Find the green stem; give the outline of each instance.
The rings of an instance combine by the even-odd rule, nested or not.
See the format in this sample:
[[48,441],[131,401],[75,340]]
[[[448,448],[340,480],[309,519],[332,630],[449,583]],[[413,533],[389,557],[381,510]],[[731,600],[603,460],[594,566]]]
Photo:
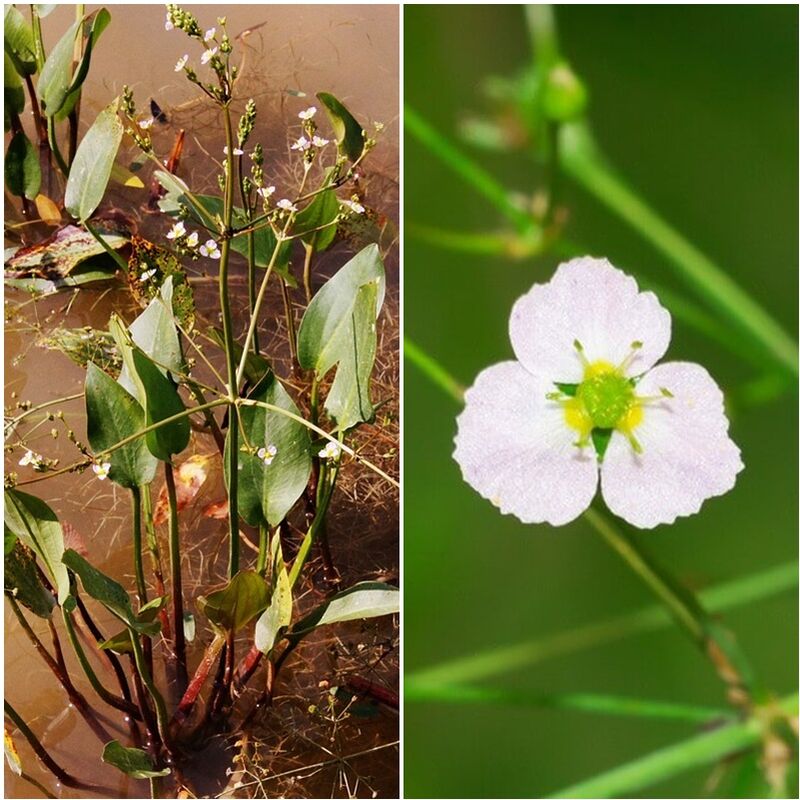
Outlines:
[[166,705],[163,697],[155,685],[151,674],[145,662],[144,655],[138,635],[129,629],[129,636],[134,656],[135,665],[141,679],[153,701],[155,708],[159,734],[165,747],[170,751],[168,724],[169,720]]
[[687,722],[698,724],[717,722],[736,717],[730,710],[695,706],[686,704],[588,693],[543,694],[522,690],[452,684],[430,685],[415,683],[404,690],[404,702],[442,703],[454,705],[496,705],[531,708],[562,709],[617,716]]
[[613,526],[605,516],[593,508],[588,508],[583,517],[601,536],[606,542],[644,582],[664,604],[675,619],[686,631],[705,655],[709,657],[716,671],[729,688],[732,701],[741,704],[748,702],[754,689],[753,672],[748,660],[731,635],[718,623],[714,622],[700,604],[696,596],[683,586],[662,567],[656,565],[632,536]]
[[310,303],[312,298],[312,287],[311,283],[312,265],[314,250],[313,246],[309,245],[305,245],[305,253],[303,271],[303,280],[307,303]]
[[[765,722],[757,717],[751,717],[740,722],[728,725],[713,732],[701,734],[678,744],[661,749],[641,758],[564,789],[550,796],[554,798],[615,798],[629,796],[644,796],[641,789],[692,769],[718,762],[745,749],[759,744],[766,732]],[[795,715],[797,711],[797,695],[782,698],[777,705],[785,715]]]
[[459,403],[463,403],[464,388],[434,359],[422,350],[406,336],[403,343],[404,357],[415,366],[436,386]]
[[569,175],[600,202],[633,228],[666,257],[673,266],[709,304],[715,307],[755,341],[791,374],[798,374],[797,345],[778,323],[724,271],[649,207],[604,160],[585,125],[573,124],[562,128],[561,143],[561,165]]
[[110,247],[100,234],[98,230],[91,225],[87,220],[83,220],[83,224],[86,229],[91,235],[102,247],[105,251],[117,264],[123,272],[127,273],[128,269],[128,264],[117,251]]
[[186,689],[188,678],[183,612],[183,602],[180,543],[176,492],[173,468],[171,462],[164,462],[169,511],[169,545],[172,595],[174,651],[176,662],[177,695],[181,696]]
[[[229,261],[231,249],[230,237],[232,228],[233,202],[235,182],[235,160],[233,156],[234,144],[230,107],[227,103],[223,108],[225,133],[228,156],[226,160],[223,223],[225,234],[221,251],[219,278],[220,305],[222,317],[226,360],[229,401],[234,403],[238,396],[238,379],[236,367],[233,326],[229,292]],[[239,571],[238,491],[238,462],[239,458],[238,423],[236,414],[229,414],[227,458],[228,464],[229,544],[228,574],[230,579]],[[246,358],[250,342],[246,342],[242,354],[243,362]]]
[[408,132],[483,196],[496,208],[513,223],[520,233],[528,233],[539,228],[537,223],[514,203],[509,192],[486,171],[463,154],[419,115],[414,109],[406,104],[404,112],[404,126]]
[[293,369],[297,363],[297,337],[294,316],[294,312],[287,284],[283,277],[279,276],[285,316],[287,328],[287,335],[292,363]]
[[71,644],[81,666],[90,684],[99,697],[110,706],[139,718],[139,711],[130,703],[108,691],[98,678],[88,659],[78,638],[70,612],[62,608],[63,621]]
[[[258,553],[256,567],[256,572],[261,575],[265,575],[266,571],[267,561],[269,546],[269,527],[264,523],[259,524],[259,540]],[[275,535],[279,535],[279,529],[276,529]]]
[[[252,232],[247,234],[248,260],[248,298],[250,314],[254,313],[256,294],[256,268],[255,245],[255,234]],[[252,342],[252,350],[257,356],[259,352],[258,334],[257,327],[254,331]]]
[[131,488],[132,514],[132,526],[134,557],[134,564],[138,596],[140,608],[147,603],[147,590],[143,567],[142,550],[142,530],[141,507],[141,488],[137,486]]

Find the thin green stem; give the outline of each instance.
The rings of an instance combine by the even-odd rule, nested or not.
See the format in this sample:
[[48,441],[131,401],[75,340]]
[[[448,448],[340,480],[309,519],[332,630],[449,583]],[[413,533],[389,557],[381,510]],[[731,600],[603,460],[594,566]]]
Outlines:
[[[663,748],[648,755],[566,788],[550,796],[554,798],[615,798],[629,796],[643,796],[642,789],[691,769],[715,763],[727,757],[760,743],[768,729],[768,723],[756,716],[736,723],[730,724],[715,731],[698,735],[681,743]],[[797,715],[797,695],[782,698],[778,703],[779,710],[787,715]]]
[[312,271],[312,264],[314,253],[314,246],[306,244],[305,247],[305,251],[303,271],[303,281],[307,304],[311,302],[312,296],[312,285],[311,281]]
[[[269,526],[265,523],[259,524],[259,541],[256,568],[256,572],[261,575],[265,575],[266,571],[269,546]],[[275,535],[279,535],[279,530],[276,529]]]
[[284,308],[287,330],[287,335],[293,368],[297,363],[297,340],[296,327],[294,317],[294,311],[289,291],[288,286],[283,276],[279,276],[280,285]]
[[405,358],[416,367],[436,386],[441,389],[458,403],[463,403],[464,387],[453,378],[437,361],[422,350],[406,336],[403,343],[403,350]]
[[128,264],[117,251],[112,248],[108,244],[103,238],[97,229],[86,220],[82,222],[86,229],[91,235],[101,246],[110,257],[111,257],[125,274],[128,270]]
[[410,106],[406,105],[404,112],[404,125],[406,130],[444,163],[488,200],[495,208],[512,222],[520,233],[527,233],[539,228],[537,223],[514,203],[509,192],[486,171],[463,154],[425,120]]
[[728,709],[711,708],[679,703],[588,693],[544,694],[524,690],[451,684],[431,685],[414,683],[404,691],[404,702],[441,703],[455,705],[469,705],[512,706],[518,708],[540,708],[573,710],[591,713],[629,717],[688,722],[698,724],[716,722],[727,719],[734,719],[735,715]]
[[796,376],[798,372],[797,344],[775,320],[723,270],[648,206],[604,160],[585,125],[575,124],[562,127],[561,144],[561,165],[569,175],[600,202],[633,228],[665,256],[679,274],[712,306],[716,308],[775,359],[784,369]]
[[166,705],[163,697],[156,687],[151,674],[145,662],[144,655],[138,635],[134,631],[128,630],[129,636],[133,652],[135,665],[142,682],[147,689],[153,701],[155,709],[159,734],[167,750],[171,751],[168,726],[169,720]]
[[144,572],[142,554],[142,530],[141,507],[141,490],[139,486],[131,488],[133,555],[138,597],[140,608],[147,603],[147,590]]
[[188,678],[183,612],[183,601],[180,542],[176,492],[173,467],[171,463],[164,462],[165,475],[169,510],[169,544],[171,579],[171,590],[174,628],[173,633],[176,668],[177,695],[181,696],[186,689]]

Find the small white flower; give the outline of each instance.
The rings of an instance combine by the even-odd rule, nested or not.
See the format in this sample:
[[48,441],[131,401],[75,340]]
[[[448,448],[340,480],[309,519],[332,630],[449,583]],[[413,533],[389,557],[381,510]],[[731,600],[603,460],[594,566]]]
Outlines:
[[203,42],[208,42],[214,39],[216,32],[216,28],[213,27],[205,31],[203,38]]
[[42,457],[32,451],[28,450],[18,462],[20,466],[29,466],[27,465],[38,466],[42,461]]
[[312,146],[312,142],[308,140],[305,136],[301,136],[295,143],[291,145],[291,150],[306,151]]
[[166,235],[167,239],[175,240],[180,238],[186,234],[185,226],[183,221],[177,221]]
[[149,129],[154,124],[154,117],[147,118],[137,121],[137,123],[140,129],[145,130]]
[[288,199],[283,198],[277,202],[277,207],[283,210],[291,212],[295,212],[299,209]]
[[319,451],[318,456],[323,459],[338,460],[341,453],[341,448],[339,444],[332,441],[328,441],[323,449]]
[[216,241],[212,239],[208,239],[204,244],[200,246],[199,251],[203,257],[215,259],[220,259],[221,254]]
[[143,283],[149,281],[157,272],[157,268],[152,268],[142,273],[138,280]]
[[215,56],[218,51],[218,47],[214,47],[204,51],[200,58],[201,64],[207,64]]
[[317,135],[314,135],[312,139],[312,143],[315,147],[320,148],[325,146],[329,144],[329,140],[324,138]]
[[273,195],[276,190],[276,186],[270,186],[266,187],[262,187],[257,189],[257,193],[264,199],[268,199],[272,195]]
[[165,31],[170,31],[174,29],[174,26],[170,18],[170,16],[169,12],[167,12],[164,27]]
[[353,200],[341,200],[340,204],[348,208],[353,212],[357,214],[363,214],[365,211],[365,207],[358,202]]
[[708,372],[697,364],[682,362],[657,363],[666,352],[671,336],[671,317],[652,292],[639,292],[636,281],[602,260],[585,257],[562,264],[549,283],[536,285],[515,303],[510,320],[510,340],[518,360],[501,362],[481,372],[465,396],[465,408],[459,417],[454,456],[467,482],[502,511],[529,523],[567,524],[588,508],[600,484],[606,507],[636,527],[649,528],[698,512],[705,500],[729,492],[743,467],[738,446],[729,438],[722,393]]
[[188,62],[189,57],[188,54],[184,54],[176,63],[174,70],[176,72],[182,71]]
[[189,248],[193,248],[197,246],[199,242],[199,234],[195,231],[190,234],[187,238],[185,242],[185,246]]
[[316,107],[312,106],[298,113],[298,118],[304,121],[307,121],[313,118],[317,111]]
[[[244,154],[244,150],[241,149],[237,147],[236,146],[233,150],[233,154],[236,156],[240,156]],[[225,146],[223,147],[223,151],[227,156],[228,152],[228,148],[229,147]]]
[[109,462],[103,462],[100,464],[92,464],[92,469],[99,481],[105,480],[108,476],[111,465]]
[[278,451],[275,445],[270,444],[266,447],[259,448],[256,455],[260,459],[268,466],[272,463]]

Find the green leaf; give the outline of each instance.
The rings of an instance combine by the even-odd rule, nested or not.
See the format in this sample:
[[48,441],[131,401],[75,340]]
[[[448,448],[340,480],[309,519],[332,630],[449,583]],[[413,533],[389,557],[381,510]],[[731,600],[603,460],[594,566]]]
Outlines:
[[112,168],[122,137],[123,127],[117,115],[118,99],[116,99],[100,113],[81,141],[70,169],[65,195],[65,207],[73,216],[82,221],[90,217],[102,200],[109,180]]
[[41,186],[41,170],[37,150],[23,131],[19,131],[13,136],[5,156],[6,185],[12,194],[34,200]]
[[313,298],[304,315],[298,334],[298,356],[301,366],[307,369],[314,369],[319,380],[338,362],[339,369],[326,401],[326,409],[336,420],[340,428],[346,429],[359,422],[371,419],[374,411],[369,397],[369,382],[375,355],[376,341],[375,322],[383,301],[385,282],[384,272],[377,245],[369,245],[358,253],[333,276]]
[[16,540],[13,549],[4,556],[4,591],[36,615],[45,619],[49,618],[55,605],[55,600],[52,594],[44,585],[40,577],[32,551]]
[[170,775],[170,769],[156,770],[150,758],[146,752],[138,748],[123,747],[118,741],[112,740],[105,745],[102,755],[103,762],[110,764],[131,777],[137,779],[145,779]]
[[221,590],[212,593],[205,597],[198,598],[198,607],[206,616],[213,625],[232,633],[236,633],[264,610],[269,600],[269,590],[265,579],[254,570],[241,571]]
[[[87,415],[87,429],[89,442],[95,453],[103,453],[116,444],[144,429],[145,425],[145,413],[140,404],[118,383],[93,363],[88,362],[85,384],[85,396]],[[109,456],[111,467],[109,473],[110,479],[122,486],[129,488],[149,484],[154,479],[158,463],[148,450],[144,436],[114,450]]]
[[[136,616],[136,630],[140,635],[155,636],[161,631],[161,624],[157,618],[159,613],[166,603],[168,597],[162,596],[154,599],[144,605]],[[131,653],[133,650],[128,629],[126,628],[98,645],[100,649],[110,650],[118,654]]]
[[270,604],[256,623],[255,632],[255,646],[265,655],[269,655],[282,629],[288,626],[291,622],[293,606],[291,584],[283,559],[280,541],[280,534],[277,530],[273,535],[271,545],[271,564],[272,590]]
[[11,4],[5,6],[4,23],[4,46],[5,52],[20,76],[33,75],[37,70],[34,41],[31,27],[21,12]]
[[332,244],[336,236],[336,227],[334,223],[339,213],[339,202],[333,189],[329,189],[315,196],[311,203],[296,215],[292,235],[299,235],[305,245],[312,248],[318,252],[324,251]]
[[25,105],[25,95],[22,83],[18,74],[15,69],[11,60],[7,53],[4,53],[4,128],[7,133],[11,128],[11,120],[13,116],[18,116],[23,113]]
[[[146,428],[186,410],[173,382],[151,358],[132,342],[130,334],[117,316],[112,316],[109,327],[122,357],[125,370],[134,387],[136,396],[144,409]],[[164,461],[170,460],[171,456],[182,451],[188,445],[190,438],[190,427],[187,415],[168,424],[155,428],[146,434],[145,439],[148,449],[157,458]]]
[[100,36],[110,22],[112,15],[104,8],[100,8],[95,15],[84,47],[82,58],[67,89],[66,95],[61,106],[57,112],[57,119],[65,119],[73,109],[80,95],[81,88],[88,74],[93,50]]
[[128,593],[123,586],[94,567],[78,553],[72,549],[67,549],[62,557],[63,564],[79,577],[86,592],[95,600],[99,602],[128,627],[135,629],[136,622]]
[[400,592],[396,587],[380,582],[361,582],[346,590],[339,593],[321,605],[293,626],[289,634],[294,637],[302,637],[314,629],[323,625],[358,619],[364,619],[400,612]]
[[[274,526],[281,522],[304,491],[311,471],[310,444],[307,428],[302,424],[278,412],[255,406],[244,405],[239,412],[246,440],[256,449],[274,447],[276,451],[269,466],[258,454],[244,451],[239,453],[238,493],[239,512],[243,519],[252,525],[267,524]],[[298,415],[300,411],[275,375],[270,372],[251,392],[249,399],[274,405]],[[224,463],[229,464],[226,456]]]
[[365,142],[363,129],[345,106],[332,94],[321,92],[316,95],[323,104],[331,123],[339,147],[339,151],[353,162],[357,161],[363,151]]
[[58,4],[34,4],[34,9],[35,7],[37,13],[40,18],[44,18],[48,16],[54,9],[58,7]]
[[41,103],[42,110],[46,116],[53,117],[62,107],[66,98],[71,81],[75,41],[82,26],[83,20],[78,20],[71,25],[52,49],[46,60],[37,85],[37,94]]
[[68,572],[62,561],[64,550],[64,542],[62,526],[52,509],[42,500],[34,496],[15,489],[6,489],[5,494],[5,525],[20,541],[35,553],[50,576],[57,590],[59,604],[68,608],[75,602],[71,597]]

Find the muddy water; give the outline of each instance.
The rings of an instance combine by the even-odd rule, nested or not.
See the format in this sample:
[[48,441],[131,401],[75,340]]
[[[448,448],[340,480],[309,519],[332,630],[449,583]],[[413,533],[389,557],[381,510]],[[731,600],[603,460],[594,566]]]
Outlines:
[[[237,796],[397,796],[397,718],[387,707],[348,694],[347,683],[358,678],[397,691],[397,631],[389,621],[366,624],[351,623],[305,644],[283,674],[273,707],[258,716],[245,769],[230,779],[243,785]],[[363,174],[368,203],[391,220],[397,217],[397,9],[390,6],[252,6],[224,6],[232,36],[249,28],[241,89],[258,101],[260,114],[256,139],[264,143],[275,184],[293,187],[285,125],[313,99],[299,99],[289,92],[329,90],[343,99],[362,121],[382,121],[387,127]],[[129,82],[141,107],[155,97],[170,122],[155,129],[156,149],[166,155],[179,127],[188,129],[181,175],[199,190],[210,189],[221,158],[221,134],[217,117],[173,71],[174,61],[189,48],[181,33],[163,31],[163,6],[111,6],[112,22],[101,41],[84,96],[85,123]],[[134,313],[125,294],[105,288],[62,294],[32,302],[23,293],[7,292],[5,354],[7,409],[23,399],[38,404],[81,392],[84,373],[64,356],[38,346],[41,335],[55,327],[106,326],[111,309]],[[60,764],[83,778],[113,785],[119,797],[145,796],[147,785],[125,780],[99,762],[100,745],[56,685],[6,607],[5,624],[5,692]],[[336,563],[346,583],[379,577],[398,578],[397,496],[362,471],[350,469],[332,512],[330,537]],[[50,478],[27,488],[48,501],[77,532],[98,567],[132,585],[128,501],[125,491],[88,474]],[[392,290],[382,320],[376,398],[388,400],[379,423],[361,433],[365,455],[392,474],[397,474],[397,248],[389,248],[387,264]],[[220,580],[225,566],[224,526],[191,508],[182,517],[187,595],[199,581]],[[85,442],[82,399],[61,402],[49,410],[64,412],[64,419],[39,423],[44,414],[31,414],[22,429],[29,447],[67,465],[78,455],[65,434],[68,427]],[[188,770],[200,795],[221,795],[231,755],[229,739],[220,737],[210,743]],[[130,216],[140,232],[156,240],[167,227],[163,220],[144,211],[142,193],[115,189],[108,204]],[[282,307],[276,292],[268,297],[262,341],[278,372],[286,377],[286,345],[281,323],[271,323]],[[216,324],[216,285],[196,274],[196,301],[202,315]],[[342,264],[350,246],[342,242],[317,261],[319,280]],[[51,788],[56,784],[18,737],[25,770]],[[45,35],[51,45],[72,15],[64,6],[45,19]],[[5,769],[6,797],[37,797],[37,791]],[[315,571],[302,602],[308,606],[325,593],[320,569]],[[128,744],[122,715],[114,712],[105,716],[106,726]],[[214,5],[192,8],[206,28],[214,24]],[[30,468],[17,467],[21,450],[8,458],[6,468],[32,478]],[[189,452],[211,452],[214,445],[198,435]],[[106,634],[117,629],[100,611],[97,617]],[[49,644],[48,629],[36,619],[32,627]],[[56,787],[57,794],[78,798],[82,792]],[[98,664],[99,675],[113,688],[113,677]],[[207,640],[207,632],[198,624],[198,640]],[[91,699],[91,689],[78,680],[79,688]],[[236,264],[234,280],[242,280],[241,264]],[[240,292],[234,301],[241,310],[245,301]],[[207,500],[220,491],[210,486]]]

